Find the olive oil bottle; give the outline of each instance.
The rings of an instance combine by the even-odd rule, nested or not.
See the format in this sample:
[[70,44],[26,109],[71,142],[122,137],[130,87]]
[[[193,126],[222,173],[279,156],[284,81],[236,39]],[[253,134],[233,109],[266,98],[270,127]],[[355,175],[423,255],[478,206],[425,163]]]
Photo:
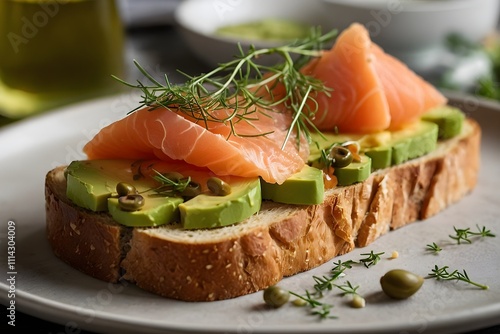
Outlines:
[[123,58],[124,42],[123,29],[115,0],[0,0],[0,115],[12,118],[20,118],[72,102],[115,92],[119,90],[121,85],[110,76],[121,76],[123,72]]

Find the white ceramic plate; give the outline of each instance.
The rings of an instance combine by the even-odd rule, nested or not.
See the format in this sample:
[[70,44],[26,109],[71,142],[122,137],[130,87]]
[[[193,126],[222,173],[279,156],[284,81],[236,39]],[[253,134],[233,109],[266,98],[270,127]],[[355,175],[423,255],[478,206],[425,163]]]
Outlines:
[[[321,320],[309,314],[307,308],[299,308],[289,305],[273,311],[264,307],[261,292],[230,300],[206,303],[187,303],[162,298],[143,291],[132,285],[112,285],[86,276],[62,263],[52,253],[45,238],[44,192],[44,174],[53,167],[82,157],[80,148],[99,128],[113,120],[125,116],[126,112],[135,106],[136,100],[129,96],[119,96],[76,105],[0,129],[0,216],[2,253],[0,257],[1,276],[0,299],[5,306],[13,299],[17,310],[73,328],[80,328],[99,332],[144,333],[150,332],[235,333],[421,333],[464,331],[500,323],[500,206],[500,187],[498,146],[500,142],[500,105],[486,104],[472,97],[459,100],[467,114],[479,120],[483,128],[482,163],[478,186],[473,193],[435,217],[389,233],[364,249],[358,249],[339,258],[358,260],[368,251],[385,252],[378,264],[368,269],[361,266],[349,270],[339,283],[351,282],[366,299],[367,305],[362,310],[348,307],[349,298],[340,296],[337,291],[328,292],[322,301],[335,304],[332,313],[338,318]],[[379,287],[379,277],[392,268],[405,268],[424,276],[436,265],[466,271],[473,280],[489,285],[489,290],[481,290],[465,283],[427,279],[419,292],[406,301],[393,301],[384,296]],[[328,274],[333,265],[332,261],[318,268],[286,279],[280,285],[299,293],[314,286],[312,276]],[[476,229],[476,224],[490,228],[498,237],[473,240],[472,244],[454,245],[448,235],[453,233],[453,227]],[[6,248],[8,221],[15,221],[15,298],[9,298],[8,272]],[[426,252],[426,243],[440,243],[444,249],[438,256]],[[396,259],[387,259],[394,249],[401,255]]]

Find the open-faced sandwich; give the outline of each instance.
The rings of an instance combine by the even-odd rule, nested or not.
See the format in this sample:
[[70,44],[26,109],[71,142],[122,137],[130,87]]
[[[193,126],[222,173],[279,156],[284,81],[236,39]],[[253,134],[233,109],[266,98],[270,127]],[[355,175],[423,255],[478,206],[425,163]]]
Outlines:
[[[480,127],[460,111],[447,105],[447,99],[428,83],[370,41],[369,34],[362,25],[354,24],[337,36],[329,51],[317,47],[334,34],[314,35],[303,43],[265,50],[251,50],[210,73],[190,78],[182,85],[161,84],[152,78],[152,85],[138,85],[143,91],[143,104],[124,118],[102,129],[84,148],[89,160],[76,161],[48,172],[46,179],[46,212],[48,240],[55,254],[71,266],[89,275],[108,282],[127,280],[146,290],[166,297],[189,301],[205,301],[227,299],[258,291],[276,283],[285,277],[319,266],[336,256],[367,245],[388,231],[436,214],[461,198],[475,187],[479,166]],[[283,55],[283,63],[271,68],[260,65],[254,59],[269,53]]]

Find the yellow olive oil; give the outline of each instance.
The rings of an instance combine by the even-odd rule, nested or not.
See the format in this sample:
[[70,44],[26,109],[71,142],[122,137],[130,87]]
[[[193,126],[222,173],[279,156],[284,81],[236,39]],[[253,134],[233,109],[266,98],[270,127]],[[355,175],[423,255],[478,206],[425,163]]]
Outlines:
[[120,85],[111,75],[121,76],[123,72],[123,48],[124,41],[123,30],[115,0],[0,0],[0,113],[6,117],[19,118],[71,102],[114,92],[120,90]]

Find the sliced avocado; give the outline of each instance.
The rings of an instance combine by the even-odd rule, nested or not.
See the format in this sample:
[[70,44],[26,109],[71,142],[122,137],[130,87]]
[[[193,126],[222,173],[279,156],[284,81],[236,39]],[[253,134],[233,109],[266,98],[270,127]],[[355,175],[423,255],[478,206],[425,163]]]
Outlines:
[[170,223],[175,221],[179,221],[179,213],[178,206],[184,201],[182,197],[146,196],[144,205],[140,210],[134,211],[125,211],[121,209],[117,198],[107,198],[109,212],[115,221],[126,226],[142,227],[147,226],[156,226]]
[[454,107],[448,106],[441,107],[435,108],[426,113],[422,116],[422,120],[430,122],[437,124],[439,129],[438,136],[439,139],[446,139],[451,138],[457,135],[461,132],[464,119],[465,119],[465,114],[459,109]]
[[319,204],[323,202],[324,196],[324,189],[323,172],[316,168],[305,165],[302,170],[288,178],[286,181],[281,184],[272,184],[261,180],[262,196],[263,199],[270,200],[281,203],[304,205]]
[[371,165],[372,170],[376,170],[386,168],[392,165],[392,146],[378,146],[380,147],[375,147],[367,149],[364,153],[367,156],[371,158]]
[[434,123],[423,121],[419,121],[402,129],[393,133],[392,140],[392,165],[396,165],[415,158],[425,155],[435,149],[437,143],[438,131],[438,126]]
[[361,161],[359,162],[353,162],[347,166],[342,168],[334,168],[334,175],[337,177],[338,185],[342,186],[346,186],[361,182],[365,180],[370,176],[371,172],[371,158],[365,155],[360,155]]
[[67,186],[66,192],[69,199],[79,206],[94,211],[106,211],[108,208],[107,199],[115,192],[116,186],[119,182],[133,183],[139,192],[149,189],[155,184],[153,180],[141,179],[140,181],[134,180],[134,174],[132,167],[134,160],[89,160],[87,161],[74,161],[70,163],[66,170]]
[[231,187],[231,193],[224,196],[213,195],[204,193],[193,198],[179,205],[180,216],[182,224],[185,229],[195,229],[220,227],[230,225],[241,222],[259,211],[262,202],[260,182],[259,178],[234,178],[234,180],[227,178],[225,180]]

